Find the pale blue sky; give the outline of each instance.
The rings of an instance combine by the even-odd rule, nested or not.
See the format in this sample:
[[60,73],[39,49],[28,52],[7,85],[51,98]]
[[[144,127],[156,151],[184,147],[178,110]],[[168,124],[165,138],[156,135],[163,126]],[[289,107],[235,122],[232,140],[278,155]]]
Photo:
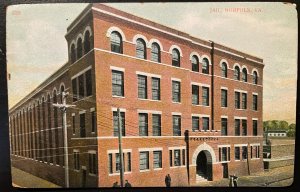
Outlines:
[[[264,74],[264,94],[263,98],[264,120],[274,119],[285,120],[291,122],[295,121],[296,100],[297,58],[297,14],[294,6],[290,4],[276,3],[142,3],[134,3],[126,4],[117,3],[108,5],[179,30],[200,38],[217,42],[253,55],[263,58],[265,63]],[[7,50],[8,70],[13,78],[8,82],[9,108],[15,104],[67,61],[67,44],[64,37],[67,27],[84,8],[87,4],[49,4],[44,5],[18,5],[9,7],[7,13]],[[252,12],[227,12],[226,8],[246,8]],[[210,12],[217,7],[220,12]]]

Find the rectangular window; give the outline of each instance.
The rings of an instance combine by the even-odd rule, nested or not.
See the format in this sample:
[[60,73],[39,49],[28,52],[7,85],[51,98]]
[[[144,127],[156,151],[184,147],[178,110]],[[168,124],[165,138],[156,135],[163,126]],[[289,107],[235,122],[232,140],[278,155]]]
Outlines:
[[147,99],[147,76],[138,75],[138,98],[145,99]]
[[240,92],[235,92],[235,107],[236,109],[240,109]]
[[112,174],[113,172],[112,159],[112,154],[109,154],[108,158],[109,164],[108,163],[109,167],[109,173]]
[[123,72],[119,71],[114,71],[113,69],[112,74],[112,95],[115,96],[124,96],[124,76]]
[[91,70],[89,70],[85,73],[86,83],[86,96],[91,96],[92,94],[92,77]]
[[160,80],[161,79],[157,78],[152,77],[152,100],[160,100]]
[[227,134],[227,118],[221,118],[221,135],[226,136]]
[[199,86],[195,85],[192,85],[192,104],[195,105],[199,105]]
[[[118,132],[119,134],[118,127],[118,115],[117,111],[114,111],[113,114],[113,123],[114,131],[113,129],[114,134],[112,134],[116,137],[118,137]],[[122,130],[122,136],[125,136],[125,112],[120,112],[121,120],[121,126],[120,126]]]
[[140,152],[140,156],[139,154],[140,158],[139,162],[140,166],[140,170],[145,170],[149,169],[149,153],[148,151],[146,152]]
[[242,120],[242,135],[245,136],[247,135],[247,120]]
[[182,149],[182,165],[185,165],[185,149]]
[[180,102],[181,98],[180,97],[180,82],[174,81],[172,81],[172,101],[175,102]]
[[79,170],[80,168],[79,156],[79,152],[73,152],[74,164],[74,168],[75,170]]
[[152,114],[152,122],[153,132],[153,136],[161,136],[161,115],[159,114]]
[[72,83],[73,97],[73,102],[76,102],[77,100],[78,95],[77,88],[77,78],[73,78],[75,79],[72,79]]
[[202,87],[202,105],[207,106],[209,106],[209,88],[207,87]]
[[243,146],[242,149],[242,160],[246,160],[247,158],[248,153],[247,146]]
[[85,137],[86,136],[85,125],[85,113],[81,114],[80,115],[80,137]]
[[222,147],[222,161],[227,161],[228,157],[227,156],[228,152],[227,154],[227,147]]
[[153,154],[153,167],[154,169],[158,168],[162,168],[162,151],[154,151]]
[[239,136],[240,134],[240,119],[235,119],[235,136]]
[[240,147],[235,147],[235,160],[240,160]]
[[257,111],[257,95],[253,95],[253,110]]
[[242,109],[247,109],[247,94],[246,93],[242,93]]
[[173,136],[180,136],[181,134],[181,117],[177,115],[173,115]]
[[72,116],[72,133],[75,134],[75,116]]
[[209,118],[208,117],[204,117],[202,118],[203,126],[203,130],[205,131],[209,130]]
[[96,154],[92,153],[89,153],[89,173],[94,174],[96,174],[97,170],[96,165]]
[[120,167],[121,169],[120,164],[120,157],[119,153],[115,153],[116,163],[115,165],[116,167],[115,166],[116,172],[120,172]]
[[227,107],[227,90],[223,89],[221,89],[221,107]]
[[91,126],[91,132],[94,133],[96,129],[96,113],[97,112],[93,111],[91,113],[92,122],[91,124],[92,128]]
[[169,150],[169,157],[170,167],[174,166],[173,165],[173,156],[172,158],[173,151],[171,150]]
[[174,150],[174,166],[180,166],[181,165],[180,158],[180,150]]
[[257,136],[257,120],[253,120],[253,136]]
[[79,99],[85,98],[84,97],[84,75],[83,74],[78,77],[79,87]]
[[200,130],[199,123],[199,117],[197,117],[193,116],[192,119],[192,129],[193,131],[198,130]]
[[127,152],[127,171],[130,172],[131,170],[131,153],[129,152]]
[[148,136],[148,114],[142,113],[140,113],[139,116],[139,136]]

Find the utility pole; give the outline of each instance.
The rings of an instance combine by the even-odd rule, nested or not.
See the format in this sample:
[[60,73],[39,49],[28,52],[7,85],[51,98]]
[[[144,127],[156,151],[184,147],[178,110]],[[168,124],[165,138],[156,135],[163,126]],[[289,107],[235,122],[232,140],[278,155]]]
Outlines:
[[118,117],[118,131],[119,149],[120,166],[120,187],[123,187],[124,185],[124,171],[123,166],[124,168],[123,163],[124,163],[123,160],[122,142],[122,134],[121,121],[121,117],[120,110],[118,107],[117,111]]
[[190,162],[189,161],[189,130],[185,130],[184,134],[185,136],[186,148],[187,160],[186,164],[187,170],[188,184],[190,187],[190,172],[189,168],[190,170],[189,166]]
[[65,185],[68,189],[69,185],[69,176],[68,155],[68,150],[67,133],[67,118],[66,116],[67,108],[76,106],[74,105],[67,105],[66,102],[66,97],[67,97],[69,93],[67,91],[65,94],[64,90],[61,94],[62,94],[63,101],[62,102],[64,103],[60,104],[57,103],[52,105],[55,107],[57,107],[62,110],[63,114],[63,121],[64,139],[64,148],[65,172]]

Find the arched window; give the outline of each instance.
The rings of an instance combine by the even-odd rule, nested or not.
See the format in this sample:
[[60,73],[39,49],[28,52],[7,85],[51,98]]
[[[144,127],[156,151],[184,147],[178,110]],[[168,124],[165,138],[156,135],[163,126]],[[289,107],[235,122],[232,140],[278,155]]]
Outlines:
[[82,39],[80,38],[78,38],[77,43],[77,59],[78,59],[82,57]]
[[221,71],[222,69],[222,77],[226,77],[227,79],[227,65],[224,61],[222,64]]
[[62,92],[64,92],[64,85],[61,85],[60,90],[61,104],[63,101],[63,97]]
[[180,67],[180,55],[178,50],[177,49],[173,49],[172,52],[172,66],[175,66]]
[[235,66],[234,71],[234,79],[236,80],[240,80],[240,70],[238,66]]
[[71,49],[71,63],[74,63],[76,60],[76,55],[75,46],[76,45],[72,44]]
[[161,63],[159,62],[161,62],[160,57],[160,48],[158,44],[156,43],[152,43],[151,50],[151,60],[157,62]]
[[199,61],[197,57],[198,56],[193,55],[195,56],[192,56],[191,63],[192,61],[192,71],[199,72]]
[[110,37],[111,47],[111,51],[117,53],[121,53],[121,54],[123,53],[122,46],[122,38],[120,34],[117,32],[115,31],[111,33]]
[[209,63],[207,58],[203,58],[202,63],[202,73],[207,74],[209,74],[209,64],[208,66]]
[[90,40],[91,42],[90,37],[90,32],[88,31],[87,30],[84,36],[84,52],[85,54],[89,52],[87,51],[90,51],[91,47],[90,43],[91,44]]
[[247,69],[245,68],[243,68],[242,73],[242,80],[243,82],[247,82]]
[[253,84],[258,84],[258,75],[256,71],[254,71],[253,74]]
[[137,38],[136,45],[136,57],[139,58],[146,59],[146,44],[144,40],[140,38],[138,40]]

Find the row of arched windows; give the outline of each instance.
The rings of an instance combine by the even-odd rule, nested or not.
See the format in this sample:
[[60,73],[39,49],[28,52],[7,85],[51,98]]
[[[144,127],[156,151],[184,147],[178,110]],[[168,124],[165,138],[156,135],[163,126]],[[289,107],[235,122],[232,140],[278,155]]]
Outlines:
[[[244,82],[248,82],[248,76],[247,78],[248,72],[247,70],[244,66],[242,69],[242,71],[241,71],[239,66],[236,65],[234,68],[234,80],[238,80],[238,81],[242,80]],[[226,63],[224,62],[222,62],[221,67],[221,73],[222,77],[228,78],[227,77],[227,72],[228,68]],[[254,84],[258,84],[258,72],[255,70],[253,70],[252,75],[252,83]]]
[[[122,35],[124,35],[121,30],[115,27],[111,27],[116,31],[111,31],[110,36],[111,51],[117,53],[123,54],[123,39]],[[197,72],[201,72],[204,74],[210,74],[209,67],[209,62],[208,58],[203,57],[199,62],[199,57],[194,54],[191,57],[191,67],[192,71]],[[147,48],[146,43],[144,39],[139,37],[135,40],[136,48],[136,58],[147,59]],[[150,60],[156,62],[160,63],[161,54],[161,50],[160,45],[156,42],[152,42],[151,47],[151,53]],[[237,65],[234,69],[234,80],[241,80],[244,82],[248,82],[247,75],[247,69],[244,67],[240,73],[240,69]],[[180,49],[176,47],[172,49],[172,66],[180,67],[180,63],[181,55],[179,50]],[[226,63],[222,63],[221,69],[222,73],[222,77],[227,77],[227,70],[228,68]],[[255,70],[252,75],[253,77],[253,84],[258,84],[258,74]],[[201,63],[201,69],[199,68]]]
[[[20,110],[17,110],[14,114],[10,116],[10,122],[11,140],[12,154],[33,159],[44,162],[51,163],[59,165],[63,165],[63,155],[62,157],[63,150],[61,150],[63,143],[63,131],[61,125],[59,128],[59,118],[61,118],[62,123],[62,111],[60,117],[58,115],[60,110],[52,105],[53,103],[57,103],[59,94],[57,92],[55,87],[53,92],[52,103],[51,98],[49,93],[46,99],[43,95],[41,101],[39,98],[37,101],[30,104],[26,107]],[[61,94],[65,89],[65,85],[61,84],[60,89]],[[60,103],[62,100],[62,96],[60,95]]]
[[88,26],[87,26],[84,31],[83,36],[80,33],[77,37],[76,42],[74,40],[71,44],[70,49],[70,57],[71,63],[73,63],[91,50],[92,32],[91,28]]

